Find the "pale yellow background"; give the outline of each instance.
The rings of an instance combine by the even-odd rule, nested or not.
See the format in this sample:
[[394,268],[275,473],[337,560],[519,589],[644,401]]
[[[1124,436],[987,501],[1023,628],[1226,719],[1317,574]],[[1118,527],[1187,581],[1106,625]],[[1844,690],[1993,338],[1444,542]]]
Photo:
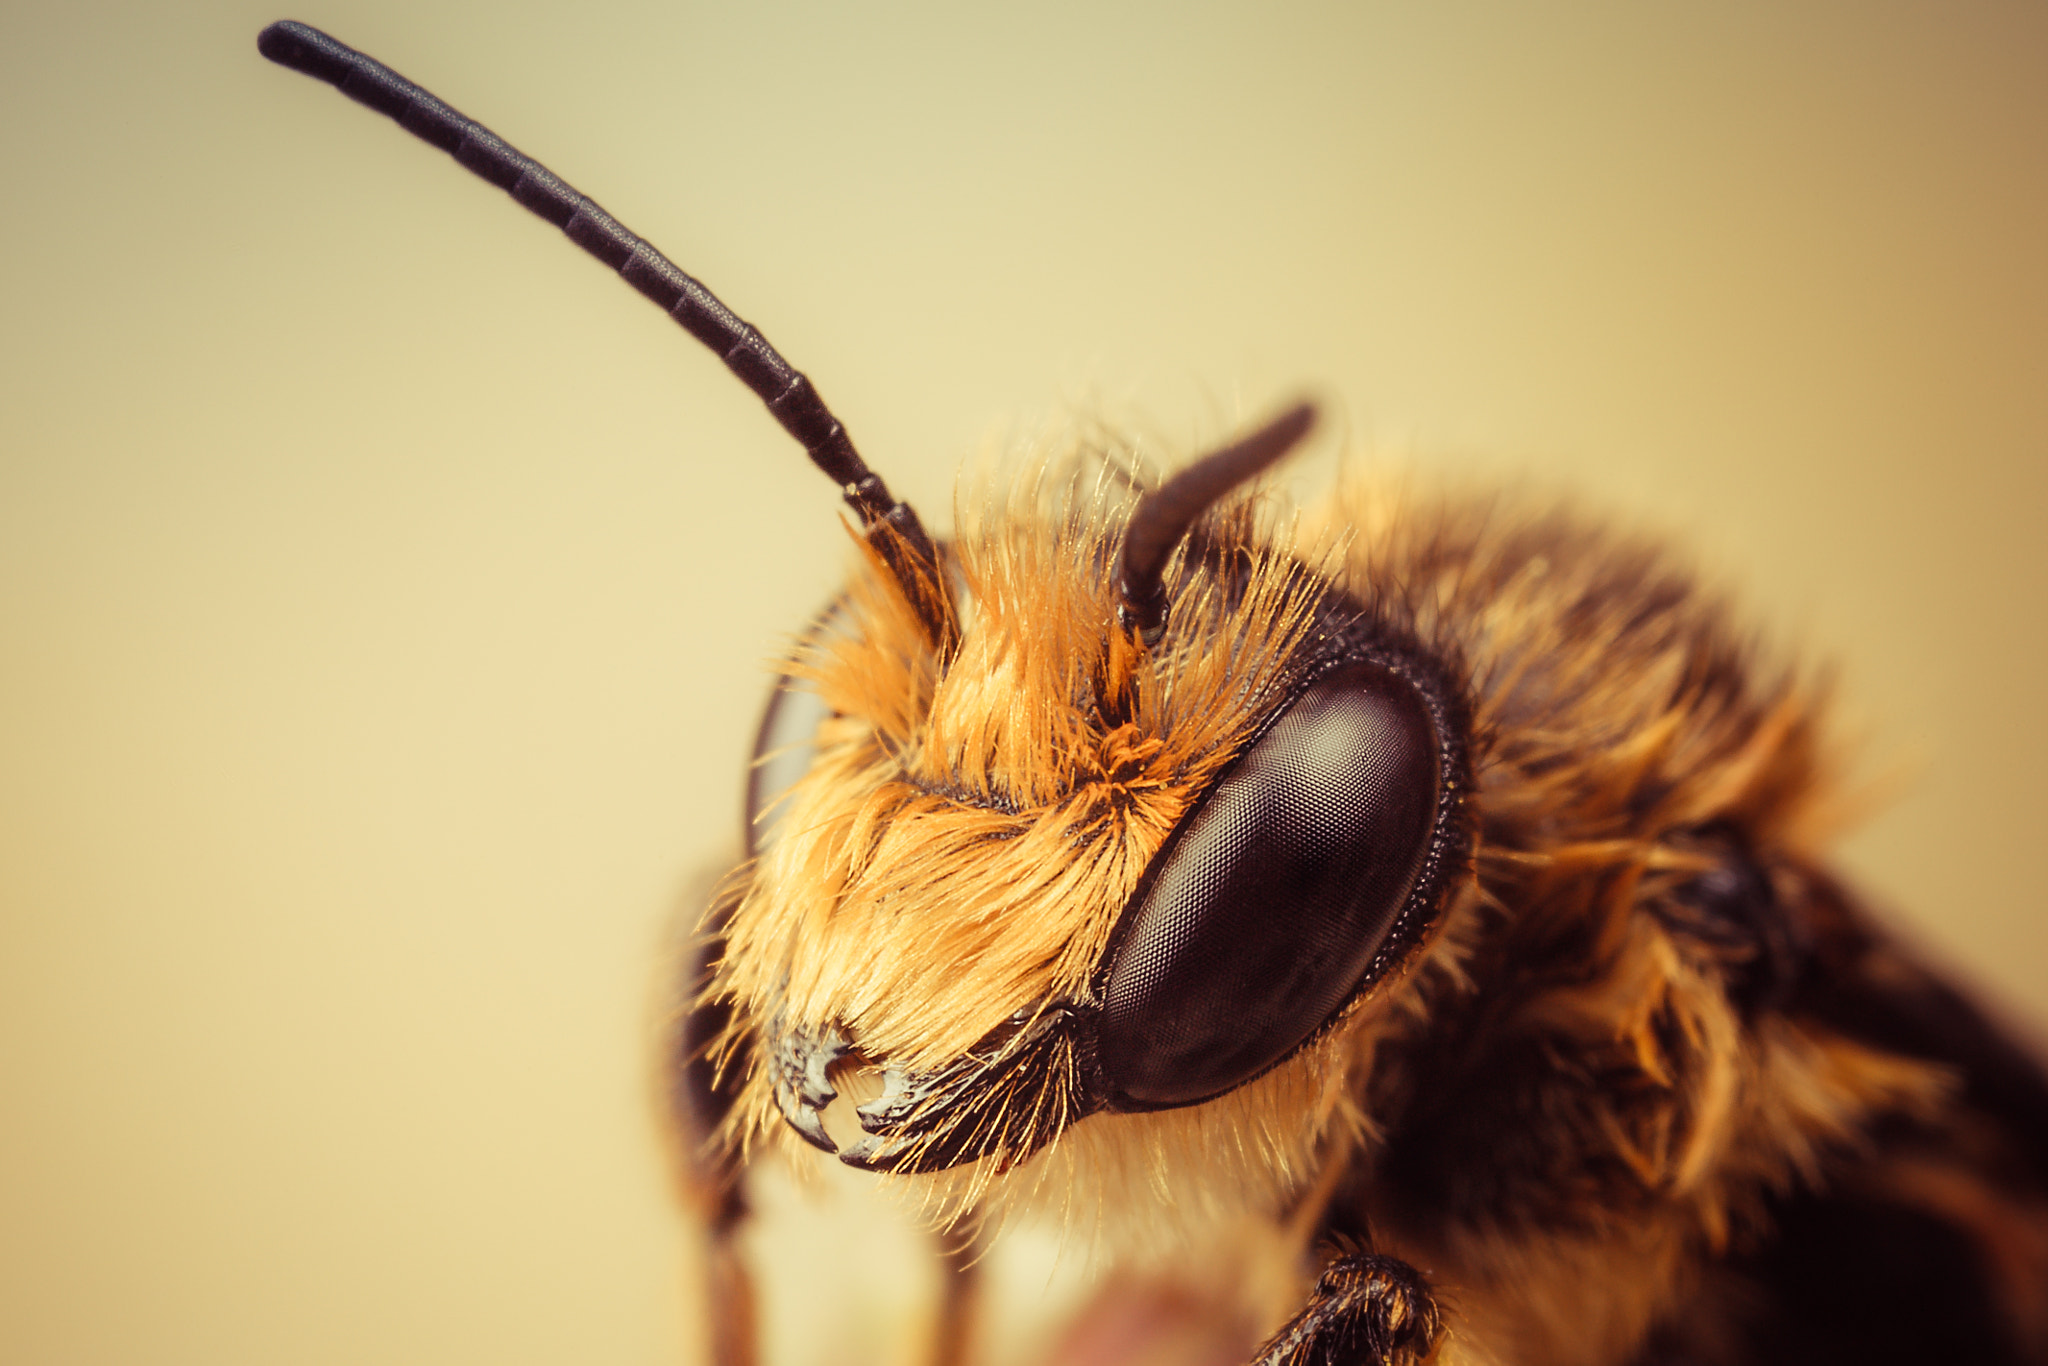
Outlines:
[[[0,1361],[30,1363],[686,1362],[688,1242],[668,1202],[643,1084],[645,1004],[663,929],[736,843],[737,791],[767,655],[828,591],[843,553],[832,491],[713,359],[555,233],[385,120],[256,56],[260,5],[22,5],[0,10],[0,318]],[[384,59],[551,164],[707,280],[815,377],[885,475],[942,526],[961,460],[1087,404],[1171,442],[1208,438],[1303,385],[1326,397],[1355,450],[1529,476],[1684,540],[1782,642],[1840,666],[1846,714],[1900,792],[1844,849],[1844,866],[1963,975],[2036,1030],[2048,1016],[2041,909],[2045,458],[2048,454],[2048,10],[2038,4],[1045,6],[968,19],[954,6],[407,5],[329,0],[299,16]],[[819,1294],[838,1327],[778,1338],[791,1360],[889,1353],[889,1300]],[[1299,467],[1309,485],[1335,468],[1329,437]],[[811,1244],[809,1266],[867,1261]]]

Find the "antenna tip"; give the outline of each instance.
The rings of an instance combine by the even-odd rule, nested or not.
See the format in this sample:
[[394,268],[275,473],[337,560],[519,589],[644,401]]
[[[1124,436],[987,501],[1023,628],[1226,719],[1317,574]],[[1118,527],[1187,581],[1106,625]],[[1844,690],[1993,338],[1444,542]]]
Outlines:
[[258,52],[273,62],[334,83],[346,75],[347,65],[344,55],[350,51],[323,32],[297,21],[280,19],[260,31],[257,41]]

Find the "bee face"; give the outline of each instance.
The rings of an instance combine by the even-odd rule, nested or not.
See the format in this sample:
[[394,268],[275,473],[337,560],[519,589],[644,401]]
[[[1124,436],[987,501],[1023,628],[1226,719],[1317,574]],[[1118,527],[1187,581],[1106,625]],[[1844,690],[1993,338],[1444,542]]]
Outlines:
[[820,1113],[837,1095],[833,1074],[861,1061],[881,1070],[884,1092],[858,1111],[866,1136],[839,1152],[852,1165],[901,1171],[1018,1160],[1095,1111],[1140,1112],[1198,1104],[1261,1076],[1402,963],[1431,927],[1449,874],[1463,863],[1463,704],[1440,665],[1398,628],[1336,592],[1248,502],[1209,516],[1172,568],[1161,626],[1149,633],[1119,625],[1118,557],[1134,515],[1130,493],[1076,476],[1057,505],[1021,510],[990,498],[946,552],[960,626],[948,649],[934,643],[885,561],[869,555],[849,592],[802,645],[768,726],[753,805],[767,828],[730,920],[718,992],[743,1003],[767,1057],[753,1114],[833,1151]]

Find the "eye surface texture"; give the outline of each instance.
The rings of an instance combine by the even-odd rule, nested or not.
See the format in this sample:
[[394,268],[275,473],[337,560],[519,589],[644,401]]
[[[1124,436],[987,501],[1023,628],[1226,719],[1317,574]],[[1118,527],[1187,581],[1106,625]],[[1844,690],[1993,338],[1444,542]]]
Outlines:
[[772,841],[776,824],[785,813],[790,791],[809,769],[816,755],[816,731],[830,712],[824,701],[805,681],[785,674],[777,678],[760,724],[747,781],[745,846],[750,856],[758,854]]
[[1195,1103],[1226,1091],[1272,1066],[1328,1020],[1356,992],[1407,904],[1435,827],[1443,763],[1429,709],[1411,682],[1378,664],[1350,664],[1324,676],[1299,695],[1186,819],[1163,853],[1112,955],[1102,994],[1097,1056],[1120,1109],[1157,1109]]
[[[786,814],[790,791],[809,770],[817,755],[817,729],[832,711],[807,678],[798,675],[793,661],[785,664],[775,679],[757,731],[746,782],[744,846],[749,858],[761,854],[772,841],[777,822]],[[819,641],[845,632],[846,607],[842,599],[831,604],[804,632],[797,654],[816,646]]]

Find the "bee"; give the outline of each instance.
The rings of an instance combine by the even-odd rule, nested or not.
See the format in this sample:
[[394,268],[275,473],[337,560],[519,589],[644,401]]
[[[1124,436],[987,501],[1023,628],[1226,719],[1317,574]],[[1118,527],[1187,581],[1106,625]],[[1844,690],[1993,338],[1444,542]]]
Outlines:
[[1258,478],[1307,438],[1316,409],[1298,403],[1156,483],[1113,447],[1043,457],[1014,485],[967,496],[952,536],[938,539],[865,462],[808,380],[705,288],[555,175],[389,69],[302,24],[266,28],[260,50],[389,115],[560,228],[719,354],[842,492],[855,517],[853,570],[776,678],[747,784],[747,856],[716,893],[687,963],[667,1056],[682,1163],[710,1245],[712,1359],[725,1366],[753,1360],[751,1280],[740,1248],[750,1162],[820,1153],[910,1191],[951,1239],[939,1357],[961,1359],[977,1249],[1009,1212],[1047,1207],[1188,1241],[1255,1226],[1294,1298],[1245,1350],[1261,1366],[1415,1363],[2048,1362],[2048,1079],[1973,1002],[1905,951],[1824,866],[1818,833],[1832,790],[1820,689],[1762,662],[1727,613],[1657,546],[1558,509],[1355,476],[1299,515],[1259,494]]

